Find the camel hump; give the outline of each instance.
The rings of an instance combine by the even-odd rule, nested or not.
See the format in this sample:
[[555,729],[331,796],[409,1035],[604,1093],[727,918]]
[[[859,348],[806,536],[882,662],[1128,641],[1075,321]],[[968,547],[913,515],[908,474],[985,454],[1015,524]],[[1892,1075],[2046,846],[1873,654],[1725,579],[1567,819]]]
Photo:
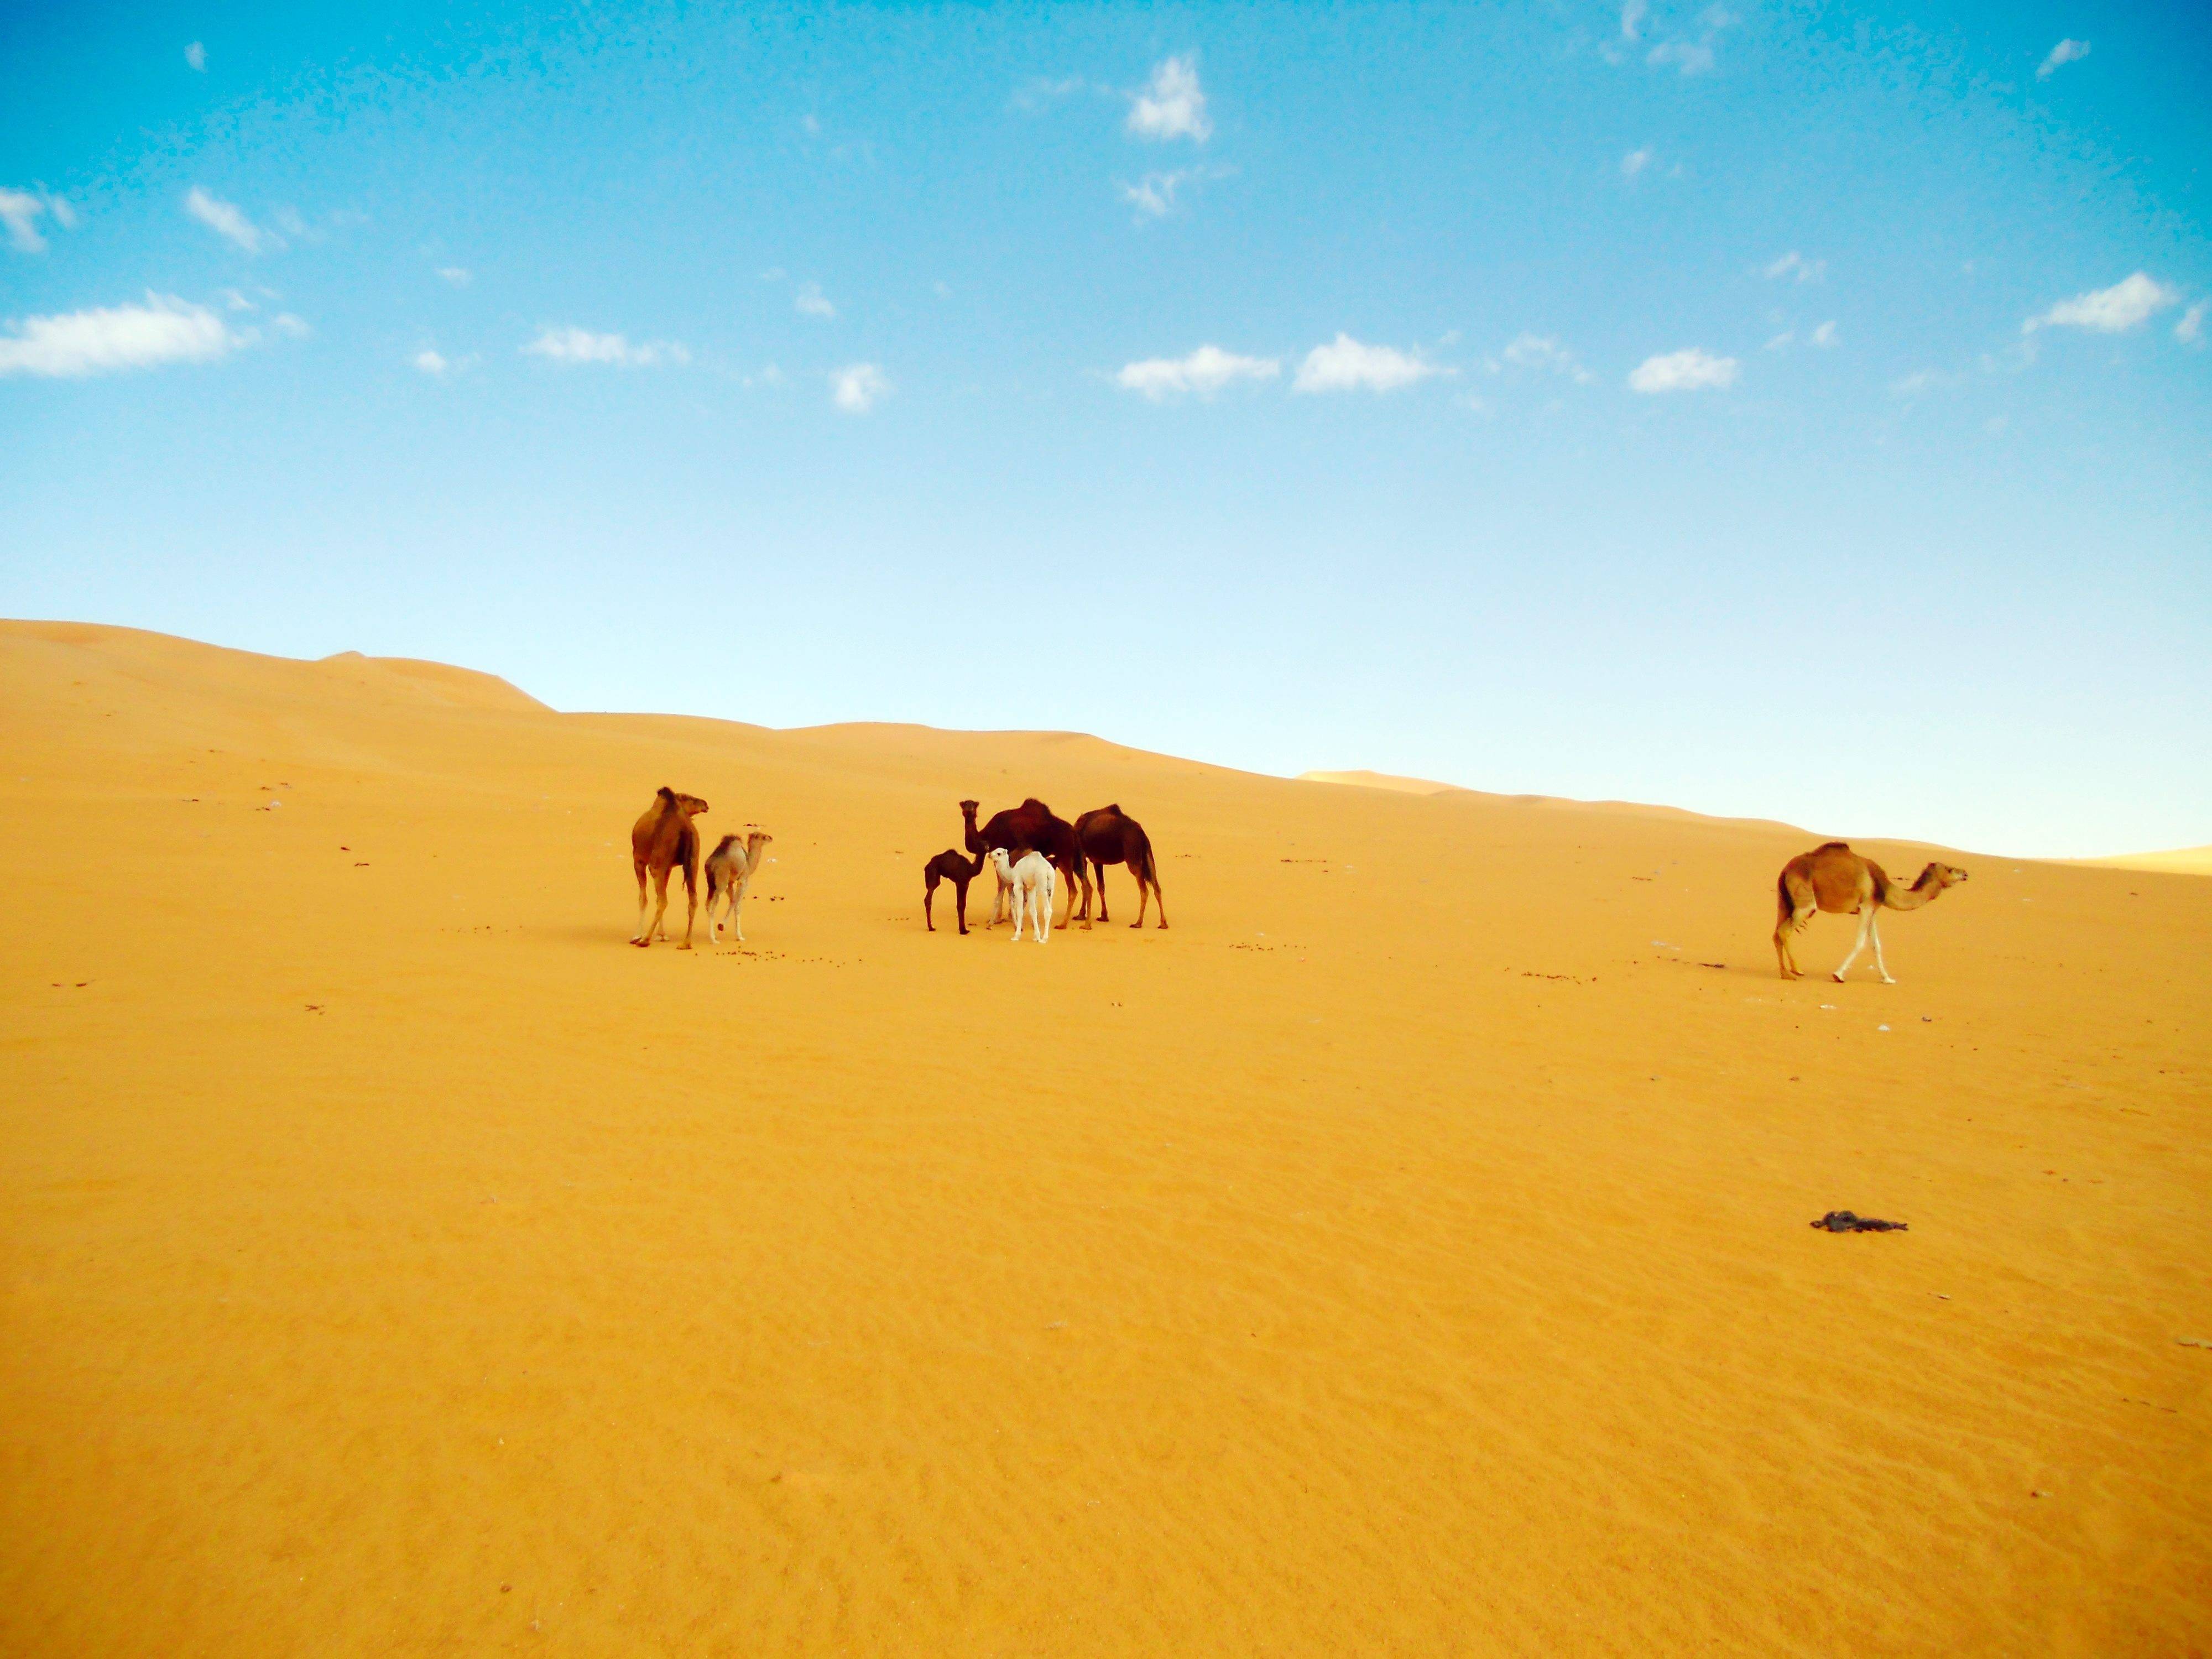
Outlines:
[[1119,804],[1115,802],[1110,804],[1103,809],[1104,812],[1118,817],[1122,817],[1126,816]]
[[673,805],[676,799],[675,792],[669,787],[665,785],[657,789],[656,799],[667,805]]
[[740,839],[737,834],[732,833],[723,836],[715,848],[714,856],[719,857],[728,851]]
[[1038,799],[1032,796],[1024,799],[1022,804],[1023,810],[1032,809],[1048,813],[1051,810]]
[[1836,852],[1847,852],[1850,851],[1849,842],[1842,841],[1831,841],[1822,844],[1814,849],[1816,853]]

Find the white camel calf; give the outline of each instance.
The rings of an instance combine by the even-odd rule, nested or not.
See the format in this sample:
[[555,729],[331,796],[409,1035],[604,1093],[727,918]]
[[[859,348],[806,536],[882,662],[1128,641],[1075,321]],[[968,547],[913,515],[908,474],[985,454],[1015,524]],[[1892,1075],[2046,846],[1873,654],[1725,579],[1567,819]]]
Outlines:
[[1049,943],[1056,893],[1056,872],[1042,854],[1031,850],[1015,861],[1006,848],[994,848],[990,855],[1002,888],[1010,888],[1012,894],[1013,942],[1021,941],[1025,905],[1034,922],[1037,943]]
[[741,847],[737,835],[726,835],[704,865],[708,891],[706,911],[710,947],[718,942],[717,906],[725,897],[728,901],[726,920],[738,941],[744,942],[740,913],[743,898],[762,861],[763,847],[774,838],[765,831],[751,830]]

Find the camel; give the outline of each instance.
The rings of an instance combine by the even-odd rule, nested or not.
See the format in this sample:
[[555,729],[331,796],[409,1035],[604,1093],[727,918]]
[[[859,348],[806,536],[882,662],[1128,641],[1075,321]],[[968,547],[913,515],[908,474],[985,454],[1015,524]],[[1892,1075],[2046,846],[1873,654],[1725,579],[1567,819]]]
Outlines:
[[[1100,922],[1109,921],[1103,878],[1106,863],[1124,863],[1138,884],[1140,902],[1139,915],[1131,927],[1141,929],[1147,896],[1158,902],[1158,928],[1167,927],[1152,845],[1142,827],[1115,804],[1080,815],[1073,824],[1079,842],[1094,869]],[[1089,891],[1087,888],[1083,900],[1083,920],[1088,921]]]
[[1025,901],[1029,915],[1034,922],[1036,939],[1041,945],[1048,943],[1055,899],[1056,873],[1052,864],[1038,851],[1025,852],[1017,862],[1006,848],[994,848],[990,857],[1002,886],[1013,893],[1013,942],[1021,942]]
[[[1001,846],[1018,854],[1031,850],[1041,852],[1069,882],[1071,892],[1079,887],[1083,894],[1085,930],[1091,927],[1087,916],[1090,890],[1082,848],[1073,825],[1054,815],[1044,803],[1030,796],[1019,807],[998,812],[979,830],[975,823],[979,804],[971,799],[959,802],[965,826],[965,846],[969,854],[987,855]],[[994,902],[990,926],[996,927],[1006,893],[1003,886]],[[1073,911],[1066,917],[1058,925],[1066,927]]]
[[[653,937],[667,938],[663,923],[667,901],[667,884],[670,872],[679,866],[684,872],[688,903],[686,937],[679,949],[691,949],[692,921],[696,918],[699,841],[691,819],[709,811],[708,804],[700,798],[680,794],[664,786],[657,791],[654,803],[632,828],[633,858],[639,893],[639,929],[631,944],[647,949]],[[659,902],[650,930],[645,919],[648,871],[655,881]]]
[[932,913],[933,896],[940,881],[950,880],[955,885],[959,932],[963,937],[969,932],[965,921],[965,902],[969,883],[981,873],[985,861],[983,854],[976,854],[971,862],[955,849],[947,849],[932,858],[925,866],[925,919],[929,931],[934,931]]
[[726,921],[738,943],[744,942],[740,914],[742,901],[763,860],[763,848],[774,839],[769,833],[756,830],[748,832],[741,847],[737,834],[726,835],[704,863],[708,894],[706,909],[710,947],[719,942],[716,913],[718,900],[727,895]]
[[1778,918],[1774,937],[1782,978],[1801,977],[1789,943],[1789,933],[1803,929],[1817,911],[1861,915],[1858,936],[1850,953],[1832,975],[1840,983],[1860,952],[1871,943],[1876,968],[1884,983],[1894,983],[1884,963],[1876,921],[1881,908],[1910,911],[1933,901],[1944,889],[1967,880],[1966,871],[1931,860],[1908,890],[1897,887],[1878,864],[1854,854],[1846,842],[1829,842],[1789,861],[1778,879]]

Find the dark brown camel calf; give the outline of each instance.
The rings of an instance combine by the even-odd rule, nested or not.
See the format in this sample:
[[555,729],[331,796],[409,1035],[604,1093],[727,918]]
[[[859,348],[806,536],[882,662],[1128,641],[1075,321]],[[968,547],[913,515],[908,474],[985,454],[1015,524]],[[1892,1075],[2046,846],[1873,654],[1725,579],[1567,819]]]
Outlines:
[[969,932],[965,921],[965,903],[969,883],[981,872],[986,856],[980,853],[974,855],[972,861],[954,849],[947,849],[932,858],[925,866],[925,918],[929,931],[934,931],[932,913],[934,894],[940,882],[950,880],[955,886],[959,933],[963,936]]
[[[633,860],[638,887],[639,908],[638,932],[630,943],[646,949],[653,937],[666,939],[663,921],[667,903],[667,884],[672,870],[682,868],[688,902],[686,936],[678,949],[691,949],[701,845],[691,819],[709,811],[708,804],[702,799],[678,793],[664,785],[657,793],[653,804],[636,823],[632,832]],[[659,902],[649,930],[646,922],[647,884],[649,873],[655,884]]]

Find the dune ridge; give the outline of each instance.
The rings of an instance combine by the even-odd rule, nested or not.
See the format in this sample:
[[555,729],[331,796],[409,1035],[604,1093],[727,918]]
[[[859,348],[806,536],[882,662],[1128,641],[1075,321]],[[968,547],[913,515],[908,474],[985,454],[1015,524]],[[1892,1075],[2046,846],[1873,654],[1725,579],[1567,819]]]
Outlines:
[[[1267,779],[1078,737],[555,713],[489,675],[347,656],[306,664],[92,625],[0,623],[2,907],[0,1653],[76,1656],[487,1652],[973,1654],[2174,1654],[2212,1646],[2212,1347],[2201,1221],[2212,1186],[2210,884],[2192,875],[2029,862],[1860,839],[1894,869],[1941,852],[1974,879],[1884,930],[1897,985],[1778,981],[1769,945],[1774,873],[1806,832],[1750,822]],[[1066,814],[1118,799],[1152,834],[1174,927],[1130,932],[1127,878],[1108,874],[1115,923],[1036,945],[921,929],[921,864],[959,837],[956,800],[1033,794]],[[777,837],[746,906],[746,948],[633,951],[627,829],[661,782],[707,797],[706,839],[759,822]],[[1831,1237],[1806,1223],[1838,1206],[1911,1222],[1904,1234]],[[1849,925],[1827,917],[1798,946],[1808,967],[1841,957]]]

